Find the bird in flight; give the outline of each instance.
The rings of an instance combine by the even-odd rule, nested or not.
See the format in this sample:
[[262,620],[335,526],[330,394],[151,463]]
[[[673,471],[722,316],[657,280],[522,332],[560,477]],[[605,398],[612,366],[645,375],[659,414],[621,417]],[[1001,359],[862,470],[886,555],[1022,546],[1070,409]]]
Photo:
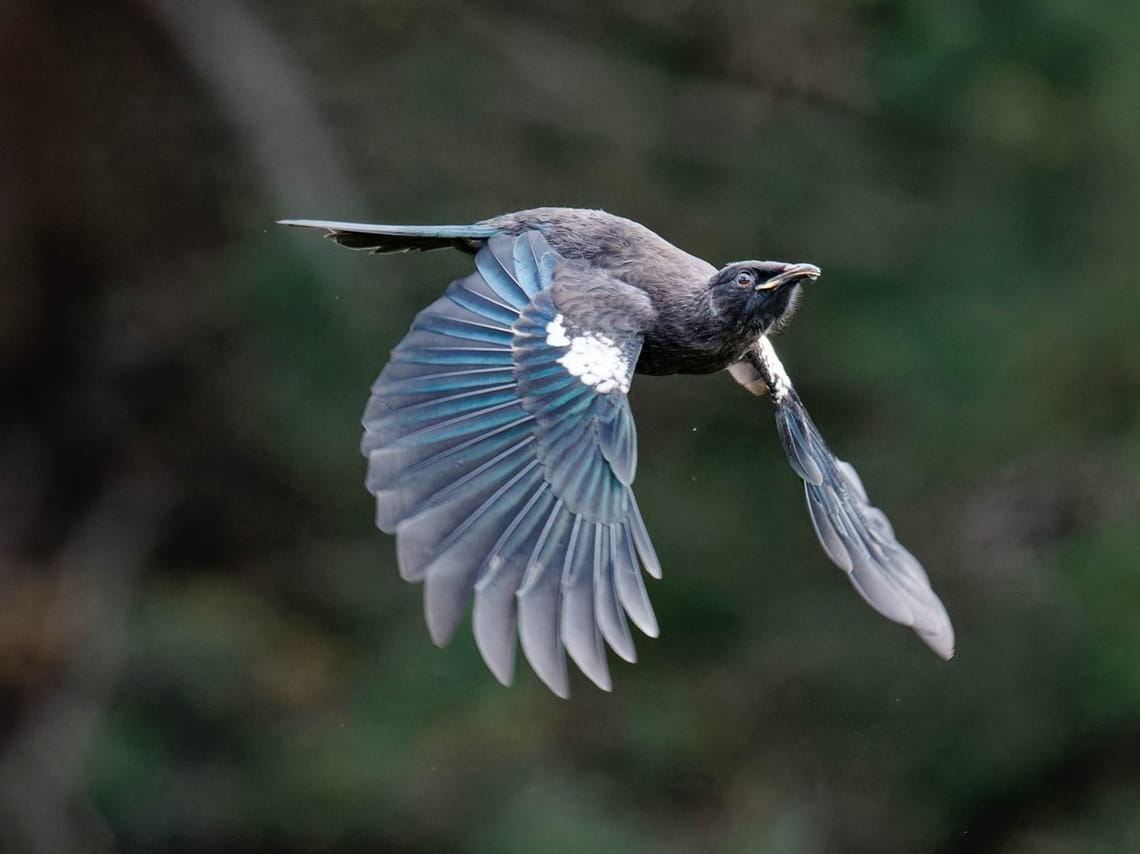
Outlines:
[[425,618],[431,637],[440,647],[449,640],[472,598],[474,639],[490,671],[506,686],[513,678],[517,637],[534,672],[558,697],[569,697],[565,652],[600,689],[611,690],[605,645],[627,662],[637,660],[628,621],[653,638],[659,629],[641,574],[661,578],[661,566],[631,490],[638,460],[635,427],[627,395],[634,375],[728,373],[750,392],[772,400],[780,439],[793,471],[804,481],[809,515],[823,549],[873,609],[911,628],[941,657],[953,656],[955,636],[948,616],[919,562],[899,543],[885,514],[871,503],[854,467],[833,455],[810,418],[768,338],[792,313],[802,285],[821,275],[813,264],[750,260],[716,267],[679,249],[637,222],[594,210],[549,207],[509,213],[469,225],[413,226],[284,219],[281,224],[320,229],[339,245],[380,254],[455,247],[474,256],[475,272],[450,284],[443,296],[419,313],[373,386],[363,417],[362,452],[368,460],[366,486],[376,499],[376,525],[395,536],[400,574],[409,582],[423,582]]

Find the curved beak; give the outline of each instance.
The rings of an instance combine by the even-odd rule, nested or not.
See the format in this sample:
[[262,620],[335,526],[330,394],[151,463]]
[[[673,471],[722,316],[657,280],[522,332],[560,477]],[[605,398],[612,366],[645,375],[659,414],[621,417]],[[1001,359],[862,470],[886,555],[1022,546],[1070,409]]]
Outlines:
[[755,287],[756,290],[774,289],[783,285],[797,282],[807,279],[814,280],[820,277],[821,271],[819,267],[809,263],[797,263],[793,264],[787,264],[782,272]]

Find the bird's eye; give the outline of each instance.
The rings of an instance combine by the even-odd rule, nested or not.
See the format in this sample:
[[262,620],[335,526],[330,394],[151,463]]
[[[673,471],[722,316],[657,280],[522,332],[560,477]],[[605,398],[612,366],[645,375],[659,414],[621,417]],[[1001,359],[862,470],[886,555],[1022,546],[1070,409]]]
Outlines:
[[755,283],[755,275],[748,271],[743,271],[737,274],[736,281],[737,286],[746,287],[752,287]]

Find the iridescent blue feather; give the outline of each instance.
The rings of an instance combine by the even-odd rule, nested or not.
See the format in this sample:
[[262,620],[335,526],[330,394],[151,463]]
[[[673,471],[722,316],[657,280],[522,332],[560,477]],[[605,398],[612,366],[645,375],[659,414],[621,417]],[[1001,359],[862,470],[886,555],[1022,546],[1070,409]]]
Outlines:
[[[557,695],[567,696],[569,688],[564,652],[600,687],[610,688],[605,644],[629,662],[637,658],[625,616],[647,634],[656,635],[657,627],[638,566],[657,576],[661,572],[630,489],[636,467],[636,436],[626,395],[616,388],[601,394],[562,363],[569,348],[547,332],[559,314],[549,286],[561,259],[536,231],[516,236],[492,236],[476,254],[476,272],[451,284],[442,298],[420,313],[376,383],[364,415],[362,450],[370,462],[366,485],[376,497],[378,527],[396,534],[401,575],[425,583],[425,616],[434,641],[445,644],[474,596],[473,626],[478,648],[495,676],[506,684],[512,679],[517,635],[535,672]],[[619,342],[631,375],[640,346],[640,338],[630,335]]]

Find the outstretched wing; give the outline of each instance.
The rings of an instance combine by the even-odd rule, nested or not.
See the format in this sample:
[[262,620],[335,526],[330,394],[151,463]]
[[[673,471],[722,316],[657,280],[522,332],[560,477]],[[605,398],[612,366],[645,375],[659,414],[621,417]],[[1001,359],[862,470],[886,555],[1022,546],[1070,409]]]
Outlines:
[[949,617],[920,563],[897,539],[885,514],[871,503],[854,467],[833,455],[801,401],[767,338],[761,338],[749,357],[761,375],[750,382],[747,371],[733,370],[734,377],[752,391],[764,388],[775,403],[778,432],[792,469],[804,480],[808,507],[820,543],[831,560],[846,572],[856,590],[875,610],[892,620],[910,627],[937,653],[948,660],[954,653],[954,632]]
[[476,272],[451,284],[444,296],[420,313],[373,387],[365,414],[362,450],[368,460],[367,488],[376,496],[378,527],[396,535],[401,576],[425,585],[425,616],[432,638],[440,646],[448,641],[473,595],[475,640],[488,667],[504,685],[512,681],[516,631],[535,673],[560,697],[569,695],[563,649],[600,688],[610,689],[604,642],[626,661],[636,660],[625,614],[650,637],[658,630],[638,566],[658,578],[661,572],[631,490],[636,464],[636,437],[626,393],[642,344],[639,334],[580,327],[556,305],[552,281],[572,290],[566,276],[591,274],[565,262],[537,232],[490,237],[476,253]]

